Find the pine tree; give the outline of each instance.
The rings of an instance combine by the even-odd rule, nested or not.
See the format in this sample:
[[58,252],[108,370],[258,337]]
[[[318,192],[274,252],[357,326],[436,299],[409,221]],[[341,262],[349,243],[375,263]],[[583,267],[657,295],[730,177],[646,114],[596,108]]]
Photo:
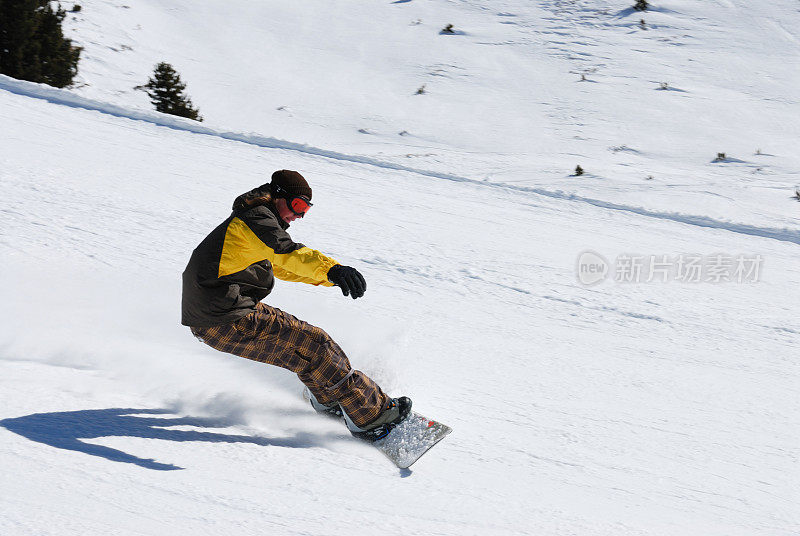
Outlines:
[[634,6],[634,9],[638,11],[646,11],[649,7],[649,3],[645,0],[637,0]]
[[179,75],[171,65],[165,62],[161,62],[155,67],[153,75],[145,85],[138,87],[145,89],[157,111],[195,120],[202,121],[199,110],[195,109],[190,98],[183,93],[187,85],[182,82]]
[[64,37],[61,26],[66,13],[60,6],[55,11],[48,0],[0,0],[0,73],[16,78],[61,87],[70,85],[77,71],[81,48],[73,45],[71,40]]

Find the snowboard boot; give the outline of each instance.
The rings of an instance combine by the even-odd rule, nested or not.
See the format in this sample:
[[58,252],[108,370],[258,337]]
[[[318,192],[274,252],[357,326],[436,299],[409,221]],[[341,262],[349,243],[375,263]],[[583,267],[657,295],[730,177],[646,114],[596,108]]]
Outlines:
[[356,427],[345,414],[344,416],[352,435],[360,439],[371,442],[377,441],[386,437],[390,431],[407,418],[411,411],[412,403],[410,398],[403,396],[403,397],[392,399],[388,408],[375,420],[360,428]]
[[306,386],[303,393],[304,397],[311,403],[313,409],[319,413],[339,419],[343,416],[342,410],[338,403],[323,404],[318,401]]

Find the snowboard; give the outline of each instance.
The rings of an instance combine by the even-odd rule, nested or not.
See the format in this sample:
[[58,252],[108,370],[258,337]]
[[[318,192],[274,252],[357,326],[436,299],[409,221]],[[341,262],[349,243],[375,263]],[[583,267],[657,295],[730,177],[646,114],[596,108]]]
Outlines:
[[[405,420],[397,425],[384,437],[376,441],[363,441],[373,446],[389,458],[398,468],[407,469],[429,450],[452,431],[450,427],[412,411]],[[306,401],[310,401],[310,395],[306,387],[303,392],[303,397]]]
[[412,411],[406,419],[392,429],[385,438],[370,443],[376,448],[385,454],[399,468],[404,469],[409,467],[453,430],[450,427]]

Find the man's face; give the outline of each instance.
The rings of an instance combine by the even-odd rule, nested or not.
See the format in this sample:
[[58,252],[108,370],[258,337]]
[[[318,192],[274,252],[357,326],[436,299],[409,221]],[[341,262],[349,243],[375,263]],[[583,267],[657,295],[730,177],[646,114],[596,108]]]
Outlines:
[[280,216],[286,223],[290,223],[298,219],[298,216],[289,208],[287,204],[286,199],[282,198],[276,198],[276,205],[278,212]]

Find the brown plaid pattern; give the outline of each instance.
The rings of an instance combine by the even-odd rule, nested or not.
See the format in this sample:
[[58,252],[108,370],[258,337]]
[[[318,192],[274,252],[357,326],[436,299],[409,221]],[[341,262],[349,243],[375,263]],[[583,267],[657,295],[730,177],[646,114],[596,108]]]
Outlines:
[[376,419],[388,407],[390,399],[373,380],[359,371],[352,370],[348,358],[336,342],[324,331],[276,308],[258,302],[255,311],[231,323],[210,327],[191,327],[192,333],[202,341],[217,350],[291,370],[310,390],[321,404],[337,402],[359,428]]

